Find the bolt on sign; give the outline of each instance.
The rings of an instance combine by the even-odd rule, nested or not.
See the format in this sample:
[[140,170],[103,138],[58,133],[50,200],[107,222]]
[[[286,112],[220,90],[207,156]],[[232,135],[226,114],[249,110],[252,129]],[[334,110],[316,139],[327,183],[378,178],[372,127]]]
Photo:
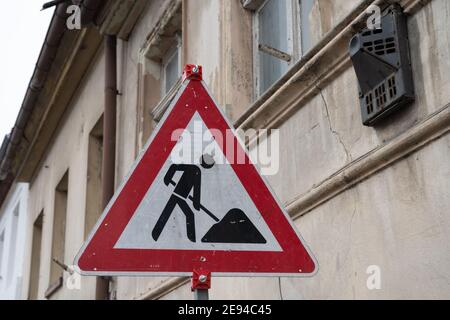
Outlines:
[[[118,189],[75,259],[75,263],[84,275],[164,275],[191,276],[195,270],[204,270],[216,276],[250,275],[254,276],[311,275],[317,270],[315,261],[284,210],[264,179],[259,173],[235,134],[232,126],[213,99],[202,79],[202,70],[200,66],[186,65],[183,76],[183,83],[164,116],[135,163],[129,175]],[[235,161],[238,154],[242,161]]]

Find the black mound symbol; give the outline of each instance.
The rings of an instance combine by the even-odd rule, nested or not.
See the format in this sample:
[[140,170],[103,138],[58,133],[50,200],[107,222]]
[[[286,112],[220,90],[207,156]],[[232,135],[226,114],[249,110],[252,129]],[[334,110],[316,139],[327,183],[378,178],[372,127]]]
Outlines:
[[266,240],[248,218],[242,210],[235,208],[227,212],[227,213],[222,220],[211,227],[210,229],[201,240],[202,242],[209,243],[266,243]]

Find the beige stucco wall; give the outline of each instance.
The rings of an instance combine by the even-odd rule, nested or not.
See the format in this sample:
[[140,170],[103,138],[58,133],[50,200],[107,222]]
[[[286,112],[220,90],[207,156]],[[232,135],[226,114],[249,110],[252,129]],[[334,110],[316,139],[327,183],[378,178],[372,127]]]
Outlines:
[[[29,199],[30,231],[34,221],[43,210],[44,214],[41,251],[41,258],[39,288],[39,297],[43,298],[49,284],[51,257],[51,250],[55,188],[67,170],[69,170],[68,194],[66,224],[65,256],[64,261],[67,265],[72,265],[75,256],[84,240],[84,218],[86,193],[88,142],[89,134],[103,112],[103,95],[104,63],[103,54],[100,52],[89,73],[89,77],[85,78],[79,91],[73,99],[73,104],[58,130],[53,143],[43,161],[42,166],[30,187]],[[95,298],[95,286],[93,278],[82,278],[81,290],[68,290],[65,285],[53,295],[51,299]],[[64,272],[65,280],[70,275]]]
[[[448,298],[450,294],[448,282],[450,275],[450,251],[448,245],[448,236],[450,196],[447,191],[450,174],[449,151],[449,137],[447,135],[392,165],[294,221],[319,262],[319,273],[312,279],[282,279],[281,286],[283,298]],[[416,89],[416,102],[376,128],[362,127],[360,119],[356,77],[352,68],[348,69],[307,103],[299,108],[295,114],[280,126],[281,162],[279,174],[269,178],[271,185],[284,203],[288,204],[357,159],[395,138],[449,103],[450,99],[449,52],[449,1],[436,0],[431,2],[409,19],[408,24],[414,77]],[[366,286],[366,268],[371,265],[377,265],[381,268],[382,290],[368,290]]]
[[[312,279],[262,278],[214,278],[211,298],[235,299],[366,298],[450,298],[450,249],[449,245],[450,209],[450,140],[447,134],[390,165],[296,219],[295,224],[318,260],[320,272]],[[364,127],[361,123],[356,78],[352,68],[347,68],[318,94],[296,108],[295,112],[280,125],[280,171],[267,179],[282,202],[287,205],[339,170],[413,128],[421,121],[450,102],[450,3],[446,0],[434,0],[411,16],[408,22],[417,101],[377,128]],[[101,51],[74,100],[71,110],[66,116],[30,189],[30,216],[35,217],[45,209],[40,287],[41,298],[48,286],[54,189],[65,171],[70,167],[66,241],[66,263],[71,263],[83,240],[88,136],[101,114],[103,103],[103,59]],[[252,71],[251,14],[240,7],[238,1],[188,1],[185,8],[188,19],[185,26],[185,62],[203,64],[205,82],[232,120],[236,120],[252,103]],[[148,5],[127,42],[119,41],[119,78],[116,185],[120,184],[128,172],[138,152],[137,114],[140,53],[148,36],[164,9],[165,1],[159,0]],[[112,285],[118,299],[133,299],[142,297],[165,284],[166,278],[115,277]],[[331,29],[362,1],[354,0],[339,4],[326,0],[320,4],[332,7],[333,15],[322,11],[320,23],[316,26],[316,33],[322,36]],[[82,290],[60,290],[54,298],[93,298],[93,278],[83,277]],[[381,267],[382,290],[368,290],[366,269],[370,264]],[[184,284],[164,295],[163,299],[193,298],[189,286]]]
[[[445,160],[437,164],[436,159],[447,159],[450,155],[450,139],[448,135],[442,138],[407,157],[345,192],[297,220],[296,224],[310,245],[320,264],[320,270],[316,277],[310,279],[282,281],[284,297],[292,298],[399,299],[426,299],[449,298],[450,257],[449,236],[450,216],[450,196],[448,192],[450,167]],[[369,265],[379,265],[381,273],[381,290],[367,290],[366,283],[368,276],[366,270]]]

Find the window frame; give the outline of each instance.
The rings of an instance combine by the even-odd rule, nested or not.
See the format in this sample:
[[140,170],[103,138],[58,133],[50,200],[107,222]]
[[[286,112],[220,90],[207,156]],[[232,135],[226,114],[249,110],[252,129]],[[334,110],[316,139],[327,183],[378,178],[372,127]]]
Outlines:
[[[27,293],[28,300],[33,300],[38,299],[39,295],[39,280],[41,276],[42,249],[43,247],[42,245],[44,225],[44,210],[43,208],[33,222],[31,232],[30,264],[28,284],[28,295]],[[32,258],[37,254],[37,260]]]
[[18,234],[20,211],[21,203],[19,199],[13,207],[10,213],[9,230],[9,240],[7,257],[6,276],[5,274],[6,282],[6,287],[10,286],[13,280],[15,269],[14,271],[16,265],[15,258],[17,254],[18,238]]
[[167,52],[178,45],[180,64],[180,70],[184,62],[183,35],[182,14],[184,9],[180,1],[170,0],[167,4],[167,9],[159,15],[157,20],[161,22],[153,27],[148,33],[140,47],[138,57],[138,101],[135,149],[135,155],[136,157],[150,136],[158,121],[153,117],[161,110],[165,108],[164,103],[168,101],[172,92],[181,81],[181,74],[175,86],[165,95],[162,80],[165,84],[165,78],[162,71],[162,64],[165,60]]
[[166,88],[166,80],[167,76],[166,69],[168,65],[172,60],[175,55],[178,54],[177,60],[177,64],[180,75],[177,77],[181,79],[181,73],[182,67],[181,62],[181,37],[177,36],[176,44],[168,49],[161,62],[161,81],[160,92],[161,100],[163,100],[165,96],[169,94],[173,88],[177,85],[178,80],[176,80],[170,88]]
[[[67,244],[67,220],[69,208],[70,175],[70,167],[64,173],[54,189],[53,198],[53,210],[52,225],[50,255],[50,267],[48,271],[49,277],[49,285],[44,295],[47,300],[63,287],[64,271],[60,264],[55,262],[53,258],[59,259],[60,263],[64,264],[66,260],[67,252],[66,248]],[[62,233],[60,239],[55,239],[58,234],[57,230]],[[57,240],[60,247],[56,246]],[[61,252],[57,252],[59,248]]]
[[[288,70],[303,56],[302,43],[301,11],[301,0],[284,0],[287,1],[286,14],[286,19],[288,34],[288,53],[291,57],[290,61],[287,61]],[[252,21],[253,53],[253,76],[255,80],[253,86],[254,100],[255,100],[262,96],[270,87],[270,86],[261,92],[260,60],[260,55],[259,40],[260,36],[259,25],[259,19],[261,11],[267,4],[270,0],[264,0],[253,13]]]
[[5,238],[6,231],[4,226],[0,226],[0,289],[4,282],[3,280],[5,279],[4,272],[6,268],[3,268],[3,262],[4,264],[7,259],[4,259],[6,254],[5,251]]

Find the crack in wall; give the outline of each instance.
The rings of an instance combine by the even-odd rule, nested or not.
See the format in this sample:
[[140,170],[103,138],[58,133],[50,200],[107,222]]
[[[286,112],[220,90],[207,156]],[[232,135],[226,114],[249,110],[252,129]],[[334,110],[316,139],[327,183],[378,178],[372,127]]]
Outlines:
[[282,300],[284,300],[283,294],[282,291],[281,281],[281,277],[278,277],[279,291],[281,301]]
[[353,201],[353,205],[354,203],[353,209],[350,220],[350,228],[349,232],[350,236],[350,241],[352,241],[353,231],[353,224],[355,216],[357,212],[357,205],[359,197],[356,187],[354,187],[353,189],[352,187],[353,192],[352,193],[354,198]]
[[315,85],[315,86],[318,90],[324,105],[329,128],[332,133],[337,139],[339,143],[342,147],[346,155],[346,162],[348,162],[352,161],[352,158],[342,139],[341,135],[334,129],[330,118],[328,106],[327,102],[324,96],[321,88],[317,85]]

